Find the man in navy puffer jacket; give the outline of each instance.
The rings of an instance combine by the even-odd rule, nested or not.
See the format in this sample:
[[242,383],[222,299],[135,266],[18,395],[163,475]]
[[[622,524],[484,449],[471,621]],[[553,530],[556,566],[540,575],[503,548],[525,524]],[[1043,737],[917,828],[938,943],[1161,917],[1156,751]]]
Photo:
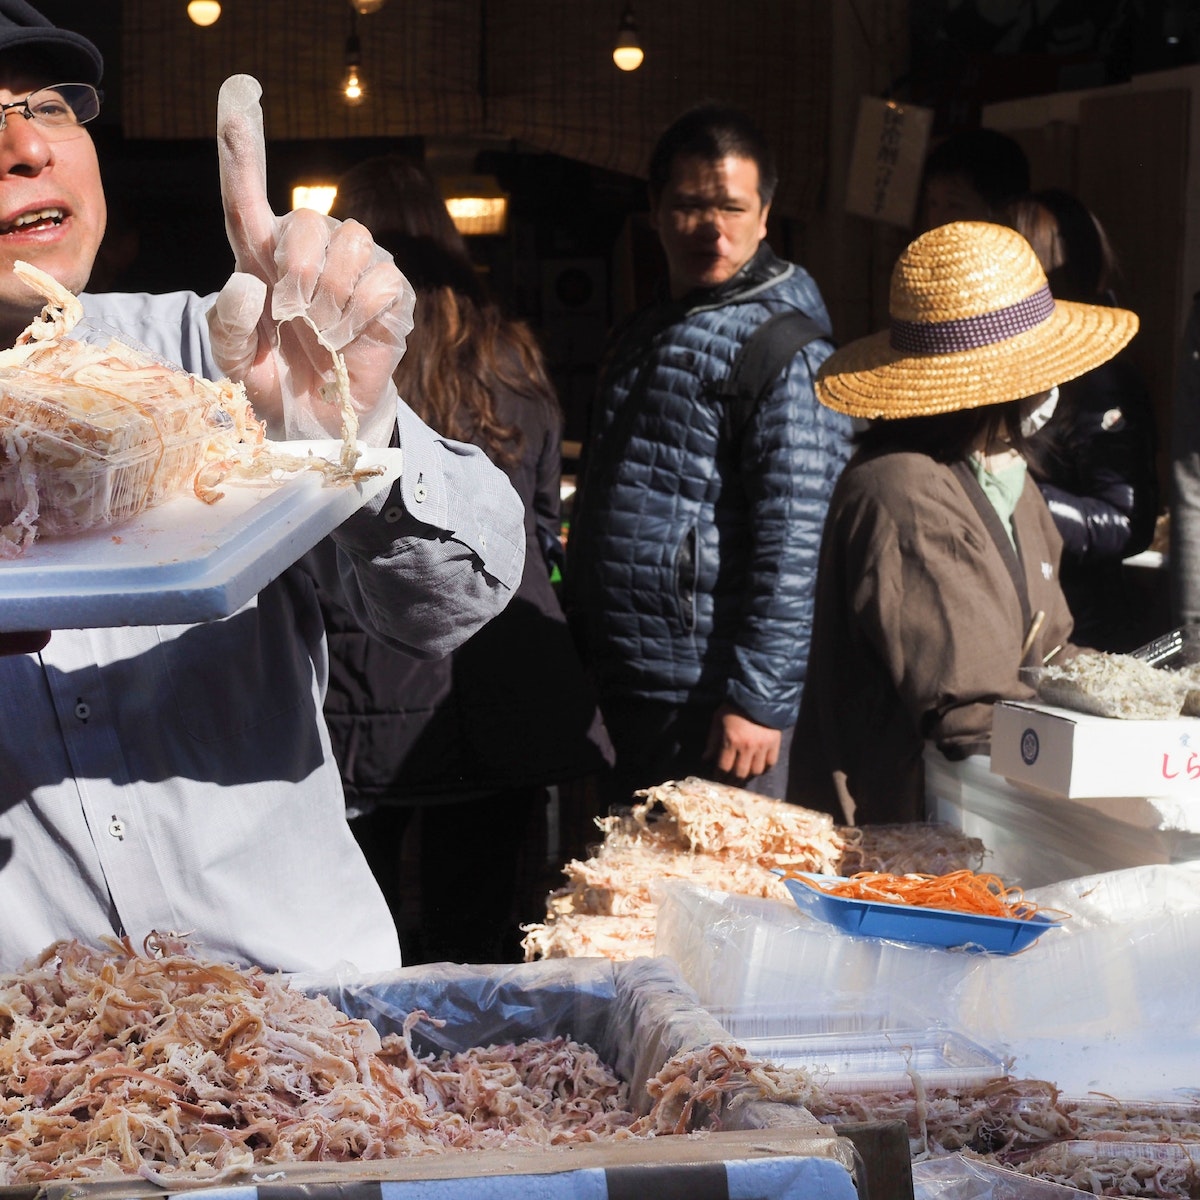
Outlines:
[[568,547],[567,600],[577,634],[598,683],[603,713],[618,756],[610,800],[630,804],[633,790],[694,773],[782,797],[791,731],[797,716],[807,654],[818,552],[829,496],[849,454],[850,421],[815,402],[812,378],[832,347],[828,340],[811,341],[769,382],[741,426],[731,424],[727,403],[718,395],[743,344],[771,315],[791,309],[804,312],[828,332],[828,313],[814,281],[802,268],[778,259],[764,241],[776,174],[768,148],[753,124],[738,111],[707,104],[680,117],[660,138],[650,163],[651,219],[667,256],[669,293],[631,318],[610,347],[596,400]]

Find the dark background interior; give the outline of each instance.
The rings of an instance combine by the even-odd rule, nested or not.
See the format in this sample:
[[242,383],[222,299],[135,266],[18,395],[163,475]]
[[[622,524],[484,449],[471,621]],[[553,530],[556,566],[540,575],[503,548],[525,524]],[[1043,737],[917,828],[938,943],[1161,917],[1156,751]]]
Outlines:
[[[908,67],[887,89],[891,96],[935,109],[935,136],[977,123],[982,105],[998,100],[1118,83],[1131,76],[1200,61],[1200,5],[1191,0],[1011,0],[1009,4],[913,0],[907,13],[912,47]],[[511,216],[504,236],[471,239],[472,253],[503,305],[532,324],[542,340],[568,415],[567,437],[580,438],[583,411],[605,332],[616,314],[612,290],[614,248],[622,236],[638,238],[639,293],[648,290],[659,267],[656,249],[635,216],[646,208],[642,181],[512,143],[480,149],[474,167],[497,178],[511,196]],[[94,128],[110,200],[110,231],[91,286],[95,289],[213,291],[222,285],[232,265],[223,227],[215,146],[206,140],[164,142],[126,139],[121,128],[121,4],[116,0],[42,0],[41,9],[56,23],[83,33],[99,46],[106,59],[105,107]],[[269,180],[276,211],[287,211],[292,183],[315,176],[333,177],[363,157],[395,149],[423,157],[432,149],[421,139],[360,138],[323,141],[275,141],[268,145]],[[742,0],[751,20],[754,0]],[[228,6],[255,0],[224,0]]]

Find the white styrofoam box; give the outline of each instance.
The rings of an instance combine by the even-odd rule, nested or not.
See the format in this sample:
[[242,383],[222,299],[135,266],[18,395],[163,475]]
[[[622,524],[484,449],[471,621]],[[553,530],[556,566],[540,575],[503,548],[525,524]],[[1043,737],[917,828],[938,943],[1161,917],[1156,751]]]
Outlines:
[[991,770],[1017,783],[1062,797],[1122,797],[1175,796],[1193,799],[1200,805],[1200,718],[1184,717],[1174,720],[1122,720],[1038,704],[1006,701],[994,705],[991,745]]
[[1008,883],[1033,888],[1071,878],[1155,863],[1185,862],[1200,858],[1200,802],[1173,798],[1117,797],[1088,799],[1057,797],[1029,789],[992,772],[984,755],[952,763],[930,746],[924,755],[927,816],[981,840],[987,851],[983,869],[999,874]]
[[[364,449],[359,466],[382,468],[381,473],[356,483],[328,486],[316,472],[305,471],[280,479],[223,482],[221,499],[210,505],[189,494],[180,494],[118,525],[101,527],[73,537],[39,539],[23,555],[3,562],[0,595],[0,630],[9,631],[191,623],[229,616],[358,509],[400,477],[402,451],[396,448]],[[278,442],[272,447],[282,453],[337,458],[341,442]]]

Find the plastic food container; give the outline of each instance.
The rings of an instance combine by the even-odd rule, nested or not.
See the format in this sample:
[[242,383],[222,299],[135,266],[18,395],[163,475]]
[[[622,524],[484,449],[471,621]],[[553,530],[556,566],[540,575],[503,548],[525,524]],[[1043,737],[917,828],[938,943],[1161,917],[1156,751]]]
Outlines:
[[914,1005],[898,1022],[889,1014],[861,1010],[813,1012],[798,1010],[794,1003],[715,1008],[708,1010],[750,1054],[820,1078],[822,1086],[831,1091],[856,1092],[907,1091],[913,1087],[912,1072],[917,1073],[925,1086],[964,1090],[1010,1075],[1009,1063],[1003,1055],[969,1038],[963,1032],[939,1025],[924,1025],[922,1015]]
[[[1059,922],[1038,912],[1026,919],[1009,919],[924,907],[850,899],[831,895],[796,879],[783,878],[783,882],[799,908],[814,918],[836,927],[847,933],[965,951],[1010,954],[1024,949]],[[802,873],[818,883],[844,882],[843,877]]]
[[912,1089],[914,1073],[925,1087],[963,1090],[983,1085],[1008,1075],[1005,1059],[957,1032],[934,1029],[892,1029],[873,1032],[809,1034],[744,1039],[742,1043],[751,1055],[794,1069],[801,1069],[821,1079],[822,1086],[831,1091],[857,1092],[904,1091]]
[[216,405],[184,389],[135,404],[110,393],[65,384],[52,393],[45,379],[13,369],[0,375],[0,525],[9,525],[23,515],[36,522],[39,535],[62,536],[125,520],[190,485],[202,463],[209,439],[233,419]]

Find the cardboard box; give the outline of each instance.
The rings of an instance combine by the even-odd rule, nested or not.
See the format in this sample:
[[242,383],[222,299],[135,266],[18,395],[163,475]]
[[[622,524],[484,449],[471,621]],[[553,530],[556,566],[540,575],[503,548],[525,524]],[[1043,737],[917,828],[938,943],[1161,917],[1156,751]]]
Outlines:
[[[838,1139],[831,1128],[814,1132],[808,1129],[730,1132],[659,1138],[640,1144],[609,1142],[535,1152],[485,1151],[332,1164],[298,1163],[273,1166],[248,1181],[166,1190],[140,1179],[116,1181],[54,1181],[37,1188],[0,1188],[4,1200],[164,1200],[167,1195],[196,1195],[208,1200],[440,1200],[630,1200],[636,1197],[686,1197],[690,1200],[728,1200],[733,1196],[770,1196],[785,1200],[860,1200],[848,1170],[827,1152]],[[872,1197],[903,1196],[872,1188]]]
[[1134,797],[1179,797],[1200,800],[1200,719],[1154,720],[1125,720],[1095,716],[1070,710],[1029,703],[1001,702],[994,707],[990,770],[1025,787],[1067,798]]

